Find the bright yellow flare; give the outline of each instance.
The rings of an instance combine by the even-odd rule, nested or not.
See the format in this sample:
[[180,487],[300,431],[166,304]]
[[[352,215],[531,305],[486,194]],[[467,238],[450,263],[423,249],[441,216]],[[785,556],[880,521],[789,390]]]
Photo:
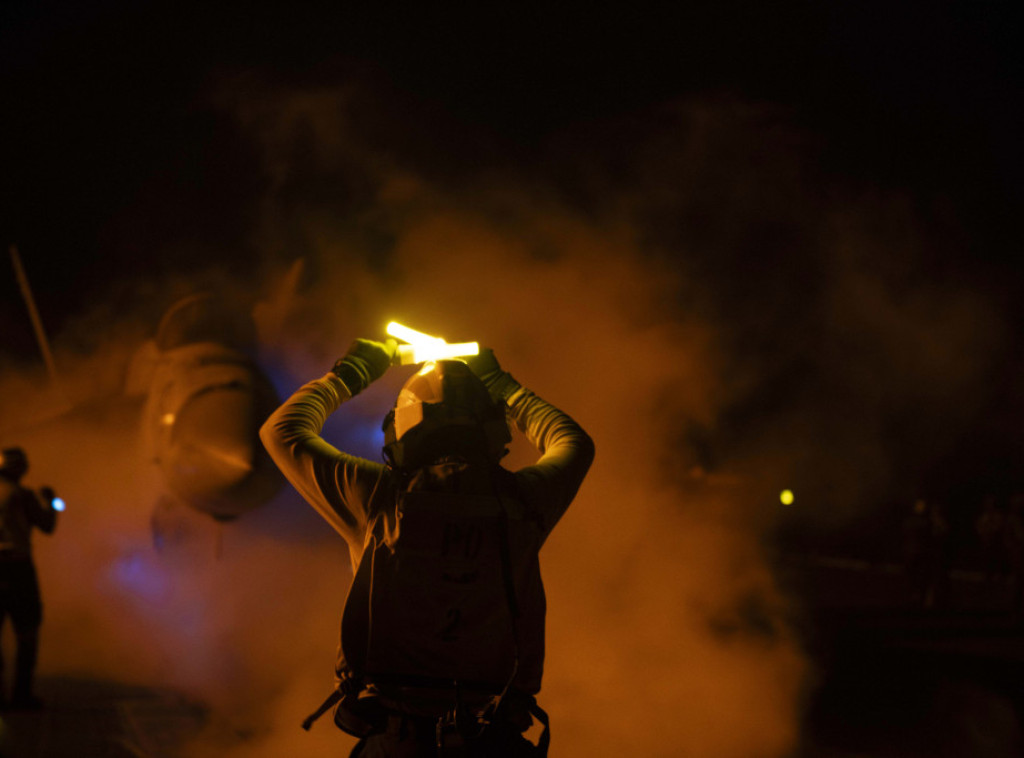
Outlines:
[[387,334],[410,344],[399,346],[398,354],[399,364],[406,365],[448,359],[479,354],[479,345],[475,342],[449,344],[442,338],[429,335],[412,329],[397,322],[389,322],[386,329]]
[[443,342],[439,345],[427,344],[419,344],[413,345],[414,363],[442,360],[478,354],[480,349],[477,342],[448,344]]
[[387,334],[391,336],[404,341],[412,345],[445,343],[442,338],[432,336],[415,330],[394,321],[388,323],[386,330]]
[[787,489],[780,492],[780,502],[784,505],[791,505],[794,501],[794,494],[791,490]]

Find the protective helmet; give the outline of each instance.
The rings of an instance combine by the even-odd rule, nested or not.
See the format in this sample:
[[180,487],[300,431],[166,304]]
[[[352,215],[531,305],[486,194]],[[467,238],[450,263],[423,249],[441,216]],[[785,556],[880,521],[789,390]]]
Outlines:
[[28,460],[24,450],[18,447],[3,449],[0,453],[0,472],[13,479],[18,479],[26,473],[28,469]]
[[385,437],[384,456],[392,466],[410,469],[428,465],[444,456],[456,454],[472,459],[484,456],[494,464],[501,459],[511,438],[505,414],[505,403],[492,399],[483,383],[464,362],[455,360],[428,362],[406,382],[399,394],[394,408],[383,421]]

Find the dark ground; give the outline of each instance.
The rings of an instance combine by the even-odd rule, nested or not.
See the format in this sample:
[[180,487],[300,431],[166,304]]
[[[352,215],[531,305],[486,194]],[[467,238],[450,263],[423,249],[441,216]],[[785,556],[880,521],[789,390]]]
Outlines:
[[[1021,725],[1024,720],[1024,619],[1010,609],[1010,589],[1006,581],[987,582],[979,572],[954,570],[948,607],[940,609],[915,607],[909,600],[908,584],[900,566],[847,559],[817,558],[788,563],[782,568],[791,592],[803,598],[806,616],[797,623],[804,629],[807,647],[823,676],[808,697],[800,758],[903,758],[922,756],[941,758],[1000,758],[1022,754]],[[38,712],[4,712],[0,724],[0,758],[176,758],[188,740],[200,732],[207,720],[203,708],[173,692],[71,677],[45,677],[36,688],[48,707]]]
[[805,711],[805,757],[866,756],[877,758],[924,756],[978,758],[1022,755],[1021,725],[1024,720],[1024,618],[1012,610],[1010,586],[1006,580],[986,581],[982,573],[955,569],[951,574],[949,599],[944,608],[925,608],[911,602],[909,584],[901,567],[895,564],[871,564],[865,561],[817,559],[811,563],[788,567],[793,588],[808,601],[807,617],[803,621],[808,647],[823,676]]
[[204,721],[203,709],[170,692],[109,682],[67,677],[46,677],[38,681],[37,690],[47,707],[38,711],[3,712],[0,716],[0,758],[169,758],[177,755],[184,742],[199,731]]

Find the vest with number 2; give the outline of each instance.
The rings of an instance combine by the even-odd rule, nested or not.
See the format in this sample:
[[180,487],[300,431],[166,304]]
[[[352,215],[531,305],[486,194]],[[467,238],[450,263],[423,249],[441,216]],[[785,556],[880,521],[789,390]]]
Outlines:
[[377,513],[368,526],[364,550],[343,610],[339,669],[373,680],[419,683],[454,683],[498,693],[511,682],[518,691],[533,695],[540,689],[544,654],[545,599],[539,568],[540,523],[515,493],[513,474],[496,468],[490,493],[470,494],[410,489],[400,493],[394,506]]

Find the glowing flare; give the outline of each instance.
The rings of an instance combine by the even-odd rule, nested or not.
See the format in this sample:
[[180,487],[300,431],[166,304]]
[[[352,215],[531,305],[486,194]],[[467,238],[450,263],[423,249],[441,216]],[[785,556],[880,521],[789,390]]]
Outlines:
[[399,360],[401,365],[415,364],[431,361],[443,360],[479,354],[479,346],[477,342],[465,343],[454,343],[450,344],[442,342],[438,344],[427,344],[405,345],[399,346]]
[[794,495],[792,491],[787,489],[780,492],[780,502],[784,505],[791,505],[794,501]]
[[391,336],[404,341],[412,345],[445,343],[442,338],[432,336],[415,330],[393,321],[388,323],[386,330],[387,334]]
[[58,497],[54,497],[51,502],[52,507],[55,511],[62,512],[65,510],[65,502],[62,498]]
[[410,344],[399,346],[398,355],[398,361],[401,366],[479,354],[479,346],[477,342],[459,343],[448,343],[442,338],[429,335],[412,329],[397,322],[390,322],[386,328],[386,332],[391,336],[404,341]]

